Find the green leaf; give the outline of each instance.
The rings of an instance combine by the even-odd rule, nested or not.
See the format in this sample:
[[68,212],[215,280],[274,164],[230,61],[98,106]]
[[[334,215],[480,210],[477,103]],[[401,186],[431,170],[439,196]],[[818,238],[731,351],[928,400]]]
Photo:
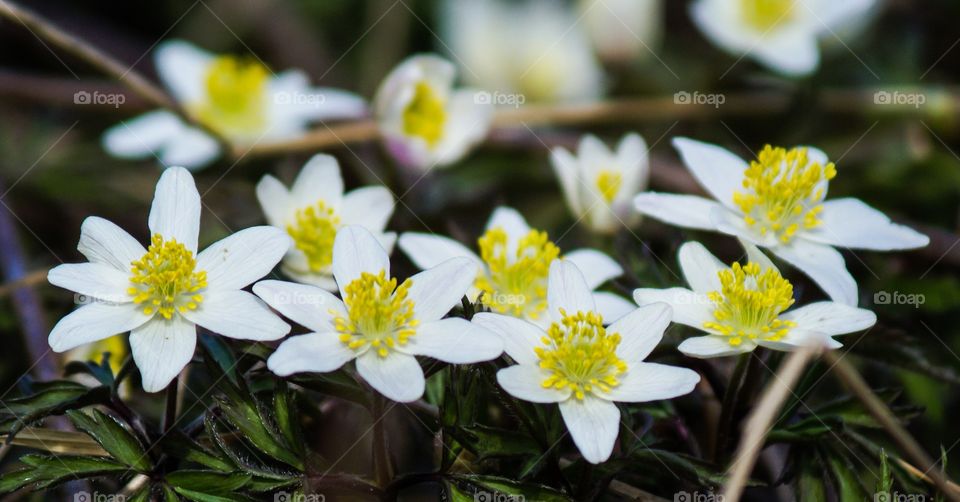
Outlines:
[[114,384],[114,375],[109,362],[109,353],[104,353],[101,362],[97,363],[93,361],[75,361],[68,363],[65,369],[66,376],[82,373],[87,374],[93,377],[102,385],[111,388]]
[[573,500],[564,494],[546,486],[532,483],[521,483],[505,478],[493,476],[469,475],[458,475],[450,478],[451,484],[464,495],[469,493],[473,500],[484,500],[480,494],[487,494],[488,500],[500,500],[499,494],[518,496],[522,496],[524,500],[543,502],[566,502]]
[[481,460],[489,458],[529,455],[541,456],[542,452],[538,443],[528,435],[518,431],[501,429],[478,424],[471,426],[458,428],[450,428],[449,432],[462,444]]
[[209,449],[205,448],[188,437],[179,430],[174,429],[162,438],[160,445],[161,449],[172,457],[199,464],[209,468],[223,472],[233,472],[237,466],[227,459],[222,458]]
[[21,469],[7,473],[0,477],[0,493],[8,493],[32,485],[33,489],[42,489],[70,480],[87,478],[110,474],[115,474],[119,477],[131,473],[129,467],[110,459],[95,457],[56,456],[34,455],[24,455],[20,460],[26,466]]
[[876,488],[876,492],[881,493],[888,493],[892,490],[893,482],[893,478],[885,449],[881,449],[880,454],[880,459],[881,475]]
[[303,461],[280,439],[283,436],[269,429],[264,417],[260,413],[259,408],[255,403],[247,402],[233,402],[218,396],[214,398],[223,412],[223,417],[240,431],[243,437],[263,452],[275,459],[301,470],[303,469]]
[[286,384],[278,380],[275,387],[274,396],[274,416],[277,425],[286,440],[288,445],[298,456],[302,456],[306,452],[304,447],[305,441],[299,423],[296,407],[296,395],[291,392]]
[[209,470],[181,470],[168,474],[165,479],[167,483],[176,489],[185,489],[200,493],[228,495],[241,489],[250,481],[251,475],[243,473],[226,473]]
[[22,428],[48,416],[62,414],[68,410],[77,409],[96,404],[103,404],[109,402],[111,390],[107,387],[99,386],[91,389],[77,382],[59,380],[45,383],[35,383],[31,385],[32,394],[14,399],[6,400],[4,408],[0,408],[0,420],[2,424],[2,432],[8,433],[11,437],[16,435]]
[[838,455],[828,455],[827,461],[833,481],[835,482],[836,490],[840,502],[857,502],[869,499],[860,483],[857,473],[846,463],[845,459]]
[[826,487],[824,481],[824,474],[822,466],[817,455],[809,453],[809,448],[806,453],[801,453],[797,455],[798,470],[798,477],[796,485],[797,496],[797,500],[801,501],[822,502],[826,502]]
[[152,466],[149,458],[140,442],[124,427],[113,417],[93,408],[91,416],[79,410],[71,410],[67,412],[68,417],[78,429],[86,433],[99,443],[113,458],[139,472],[148,472]]

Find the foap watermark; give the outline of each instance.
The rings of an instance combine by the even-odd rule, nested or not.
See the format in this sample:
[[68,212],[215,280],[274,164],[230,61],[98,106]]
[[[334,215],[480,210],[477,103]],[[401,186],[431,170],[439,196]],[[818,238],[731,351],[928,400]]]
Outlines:
[[698,91],[691,92],[685,91],[679,91],[674,94],[674,103],[678,105],[702,105],[711,106],[718,108],[725,103],[725,95],[720,93],[701,93]]
[[74,104],[81,105],[109,105],[118,108],[125,103],[126,99],[125,95],[121,93],[102,93],[98,91],[89,92],[85,90],[75,92],[73,98]]
[[110,493],[94,492],[80,491],[73,494],[72,502],[125,502],[127,499],[125,495],[117,493]]
[[873,498],[874,502],[924,502],[928,499],[926,495],[917,493],[903,493],[896,491],[885,491],[881,492],[876,492]]
[[474,502],[525,502],[525,495],[520,495],[508,494],[497,491],[479,491],[474,493]]
[[886,291],[879,291],[874,294],[874,303],[878,305],[909,305],[916,308],[925,303],[925,295],[917,293],[904,293],[897,291],[890,292]]
[[284,291],[274,291],[271,301],[275,304],[282,305],[312,306],[317,307],[321,307],[327,304],[325,297],[320,295],[298,292]]
[[274,95],[274,100],[275,104],[282,105],[321,105],[325,103],[326,99],[325,95],[316,93],[288,92],[279,92]]
[[96,303],[110,305],[120,305],[129,302],[130,298],[129,296],[115,295],[106,295],[98,297],[94,297],[80,293],[74,293],[74,301],[76,305],[87,305]]
[[879,90],[874,93],[874,104],[881,105],[914,106],[912,107],[919,108],[925,104],[927,99],[925,94],[917,92],[908,92]]
[[725,497],[721,494],[718,494],[711,491],[696,491],[692,492],[680,491],[674,494],[673,502],[724,502]]
[[281,491],[274,494],[274,502],[325,502],[325,495],[321,494],[307,494],[296,492],[289,492]]
[[474,100],[475,104],[491,104],[499,106],[513,106],[514,108],[518,108],[524,104],[526,100],[525,95],[520,93],[504,93],[497,91],[493,92],[481,91],[474,94]]

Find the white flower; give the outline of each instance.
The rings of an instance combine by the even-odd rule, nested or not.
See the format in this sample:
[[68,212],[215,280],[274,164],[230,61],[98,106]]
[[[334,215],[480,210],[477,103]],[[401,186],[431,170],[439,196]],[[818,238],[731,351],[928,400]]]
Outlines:
[[788,351],[804,345],[818,344],[833,349],[843,346],[831,337],[864,330],[876,324],[876,317],[873,312],[836,302],[822,301],[787,311],[794,303],[792,286],[762,252],[751,244],[743,242],[749,262],[742,267],[738,262],[728,267],[707,251],[699,242],[689,242],[681,246],[678,256],[684,277],[691,288],[637,289],[633,295],[639,306],[662,301],[673,307],[673,321],[706,332],[707,336],[689,338],[680,344],[679,350],[692,357],[709,358],[748,352],[760,346],[776,350]]
[[[367,113],[366,105],[360,97],[342,90],[311,87],[307,77],[301,70],[288,70],[276,75],[257,61],[211,54],[186,42],[174,40],[160,44],[155,53],[155,64],[160,77],[175,99],[189,114],[236,145],[248,146],[261,141],[295,138],[307,131],[309,124],[320,120],[360,117]],[[137,159],[154,155],[165,165],[178,165],[193,169],[207,165],[221,154],[221,146],[203,130],[187,125],[171,111],[154,111],[112,127],[103,136],[103,145],[108,152],[119,157]]]
[[412,56],[401,63],[388,75],[377,91],[374,103],[377,119],[387,150],[403,165],[424,170],[447,166],[463,158],[473,146],[485,138],[492,119],[493,106],[481,98],[482,94],[475,90],[453,88],[456,72],[452,63],[434,55],[424,54]]
[[283,272],[299,282],[315,285],[331,291],[337,290],[332,274],[333,247],[338,230],[346,225],[359,225],[369,230],[389,253],[396,239],[396,233],[383,231],[394,210],[395,202],[390,190],[382,186],[363,187],[344,194],[344,186],[337,160],[329,155],[317,154],[307,162],[289,190],[275,177],[266,174],[256,187],[257,197],[269,224],[286,232],[293,238],[293,244],[284,258],[282,266]]
[[691,392],[700,379],[697,373],[688,369],[643,361],[659,343],[671,319],[670,306],[660,303],[636,309],[604,329],[604,320],[596,310],[590,290],[578,268],[570,262],[556,261],[550,266],[549,295],[550,326],[545,329],[519,319],[492,313],[478,313],[472,321],[499,334],[504,339],[504,351],[518,364],[499,370],[497,381],[508,393],[520,399],[538,403],[559,403],[561,414],[575,443],[587,461],[598,464],[609,458],[618,434],[620,414],[615,402],[644,402],[674,398]]
[[261,281],[254,286],[254,292],[283,315],[313,331],[284,341],[268,360],[268,368],[281,377],[302,372],[332,372],[355,358],[357,372],[371,386],[386,397],[399,402],[409,402],[421,398],[425,388],[424,374],[415,356],[420,355],[455,364],[472,363],[494,359],[502,353],[503,346],[498,336],[461,318],[441,319],[459,302],[475,275],[475,265],[466,259],[452,259],[401,282],[391,277],[389,257],[372,234],[359,226],[346,226],[339,231],[335,242],[333,270],[343,301],[327,291],[311,286],[279,281]]
[[291,328],[271,312],[263,302],[241,289],[270,272],[289,248],[289,239],[282,231],[266,226],[248,228],[223,239],[197,254],[197,248],[201,207],[200,196],[188,171],[178,166],[164,170],[157,187],[149,218],[151,242],[148,250],[122,229],[102,218],[90,217],[83,221],[78,249],[91,262],[60,265],[49,272],[49,282],[93,300],[57,322],[48,338],[53,351],[62,352],[129,331],[133,358],[141,373],[144,390],[151,392],[162,391],[193,357],[197,335],[197,325],[227,337],[260,341],[281,339]]
[[584,135],[579,144],[576,156],[564,148],[558,147],[551,152],[551,162],[559,180],[569,208],[576,217],[582,218],[592,230],[602,233],[613,233],[623,226],[635,224],[640,217],[632,208],[632,199],[640,191],[646,188],[649,175],[648,148],[643,138],[636,134],[627,134],[619,143],[616,152],[612,151],[594,135]]
[[577,15],[562,2],[543,1],[511,3],[500,0],[457,0],[446,2],[447,9],[444,15],[443,38],[462,70],[465,78],[472,85],[502,94],[522,96],[526,102],[593,101],[603,94],[603,70],[591,47],[583,25]]
[[625,64],[654,56],[659,49],[664,23],[662,0],[579,0],[578,5],[583,17],[587,33],[595,50],[603,60],[612,62]]
[[854,197],[824,201],[830,180],[836,173],[835,167],[823,152],[813,147],[796,147],[789,150],[767,146],[754,161],[748,163],[721,147],[684,138],[675,138],[673,144],[696,179],[718,202],[697,196],[665,194],[650,192],[637,195],[635,202],[638,211],[668,223],[684,227],[717,231],[736,236],[763,247],[808,275],[835,301],[851,305],[857,305],[857,284],[846,268],[843,257],[833,246],[874,250],[895,250],[922,247],[929,243],[928,237],[905,226],[892,223],[885,215]]
[[[477,275],[467,295],[473,301],[480,301],[495,312],[512,315],[546,326],[551,322],[547,314],[547,282],[550,263],[560,257],[560,249],[550,240],[545,232],[531,228],[516,210],[500,206],[492,214],[487,224],[485,233],[478,239],[479,255],[453,239],[429,234],[409,232],[401,235],[398,242],[399,247],[420,269],[428,269],[455,257],[467,258],[477,265]],[[624,273],[619,264],[607,255],[593,249],[579,249],[563,255],[563,260],[576,264],[584,274],[591,290]],[[594,298],[600,312],[609,322],[617,319],[634,308],[632,303],[613,293],[595,291]]]
[[819,66],[818,38],[859,16],[871,7],[875,0],[698,0],[689,7],[693,21],[712,42],[737,57],[749,56],[766,66],[785,75],[798,76],[812,73]]

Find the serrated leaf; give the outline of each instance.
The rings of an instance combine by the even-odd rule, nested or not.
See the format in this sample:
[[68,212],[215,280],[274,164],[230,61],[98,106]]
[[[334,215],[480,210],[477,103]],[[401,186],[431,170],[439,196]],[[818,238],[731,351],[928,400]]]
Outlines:
[[226,495],[236,492],[245,486],[251,479],[250,474],[240,473],[226,473],[210,470],[181,470],[168,474],[165,478],[166,482],[176,489],[185,489],[200,493]]
[[278,440],[278,435],[268,428],[264,418],[260,413],[258,408],[254,403],[244,402],[234,402],[218,397],[214,397],[223,413],[224,419],[237,428],[246,440],[271,457],[301,470],[303,469],[303,461],[285,445],[285,441]]
[[162,451],[172,456],[189,462],[193,462],[218,471],[225,472],[231,472],[236,470],[236,466],[227,459],[221,458],[212,451],[205,448],[178,430],[172,430],[161,440],[160,447]]
[[7,473],[0,477],[0,493],[8,493],[32,485],[34,489],[41,489],[74,479],[80,479],[110,474],[116,474],[120,476],[130,473],[129,467],[111,459],[85,457],[63,456],[26,455],[19,460],[26,466],[21,469]]
[[542,456],[542,452],[538,443],[526,434],[516,431],[496,428],[478,424],[473,426],[463,427],[458,429],[452,428],[450,432],[466,447],[481,460],[488,458],[528,455]]
[[79,383],[61,380],[52,382],[31,384],[31,389],[33,393],[27,396],[6,400],[4,408],[0,408],[0,416],[2,420],[3,432],[8,433],[10,437],[14,436],[25,427],[48,416],[62,414],[68,410],[77,409],[96,404],[103,404],[108,402],[110,398],[110,391],[109,387],[99,386],[91,389]]
[[[573,500],[564,494],[546,486],[532,483],[520,483],[507,478],[493,476],[475,475],[458,475],[450,478],[452,484],[464,492],[476,497],[483,493],[488,494],[489,500],[498,500],[498,494],[522,496],[524,500],[543,502],[568,502]],[[482,497],[474,500],[484,500]]]
[[96,409],[93,409],[90,416],[79,410],[71,410],[67,412],[68,417],[78,429],[88,434],[115,459],[139,472],[148,472],[153,465],[140,442],[124,427],[115,418]]

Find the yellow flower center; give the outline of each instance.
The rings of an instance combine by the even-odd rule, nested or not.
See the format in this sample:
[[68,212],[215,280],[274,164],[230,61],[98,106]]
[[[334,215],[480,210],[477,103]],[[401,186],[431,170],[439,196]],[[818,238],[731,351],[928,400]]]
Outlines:
[[794,302],[792,285],[775,269],[769,268],[762,271],[759,265],[751,262],[744,266],[734,262],[731,268],[722,270],[718,272],[722,290],[710,292],[708,296],[715,305],[713,316],[715,320],[705,322],[704,327],[726,335],[731,346],[739,346],[745,338],[752,340],[776,341],[784,337],[795,324],[791,321],[785,321],[778,318],[779,314],[791,306]]
[[414,314],[414,302],[406,297],[412,282],[408,279],[398,286],[397,278],[387,278],[385,271],[381,270],[379,274],[365,273],[347,285],[343,299],[347,309],[348,319],[338,315],[334,321],[336,331],[340,334],[340,340],[351,349],[361,352],[371,348],[381,357],[386,357],[391,349],[405,345],[415,333],[419,323]]
[[599,172],[596,179],[596,185],[601,195],[608,204],[612,202],[619,191],[622,181],[622,177],[621,173],[613,170],[605,169]]
[[746,23],[759,31],[764,32],[782,23],[790,20],[794,15],[794,0],[741,0],[741,7],[743,16]]
[[161,235],[154,234],[147,252],[138,260],[132,262],[130,280],[132,284],[127,291],[135,304],[142,307],[144,315],[153,315],[157,312],[169,321],[176,311],[183,312],[196,309],[203,299],[201,292],[207,285],[207,271],[196,271],[196,261],[192,252],[174,239],[165,241]]
[[222,56],[216,58],[209,66],[205,74],[206,101],[193,106],[192,110],[201,122],[228,136],[249,136],[263,129],[266,124],[266,112],[267,104],[266,89],[268,78],[268,70],[261,64],[230,56]]
[[413,98],[403,112],[403,132],[408,135],[420,137],[425,140],[430,147],[434,147],[442,137],[446,120],[445,102],[427,82],[419,82],[415,87],[415,92]]
[[795,148],[788,151],[782,148],[775,148],[767,145],[746,171],[743,182],[744,192],[734,192],[733,201],[743,211],[746,224],[765,236],[769,233],[774,234],[782,243],[789,243],[798,230],[813,228],[820,223],[819,215],[822,211],[822,201],[825,195],[826,182],[836,176],[835,166],[832,162],[825,165],[809,160],[807,148]]
[[327,207],[324,201],[320,200],[314,205],[297,211],[295,215],[295,222],[287,225],[286,230],[293,240],[295,247],[304,253],[311,271],[317,273],[327,270],[332,263],[333,246],[340,220],[333,208]]
[[540,367],[548,372],[549,376],[542,382],[542,387],[560,389],[569,388],[577,399],[583,399],[587,393],[608,392],[619,384],[619,378],[627,369],[626,363],[616,355],[616,351],[621,339],[619,333],[608,333],[603,326],[602,317],[594,312],[578,312],[570,316],[561,308],[563,318],[561,323],[554,322],[541,340],[544,346],[535,348]]
[[489,230],[478,239],[481,257],[486,265],[487,273],[478,278],[475,285],[482,293],[481,300],[495,312],[536,319],[546,310],[546,300],[547,282],[550,263],[560,255],[560,249],[551,242],[545,232],[531,230],[517,242],[516,251],[510,252],[507,232],[500,226]]

